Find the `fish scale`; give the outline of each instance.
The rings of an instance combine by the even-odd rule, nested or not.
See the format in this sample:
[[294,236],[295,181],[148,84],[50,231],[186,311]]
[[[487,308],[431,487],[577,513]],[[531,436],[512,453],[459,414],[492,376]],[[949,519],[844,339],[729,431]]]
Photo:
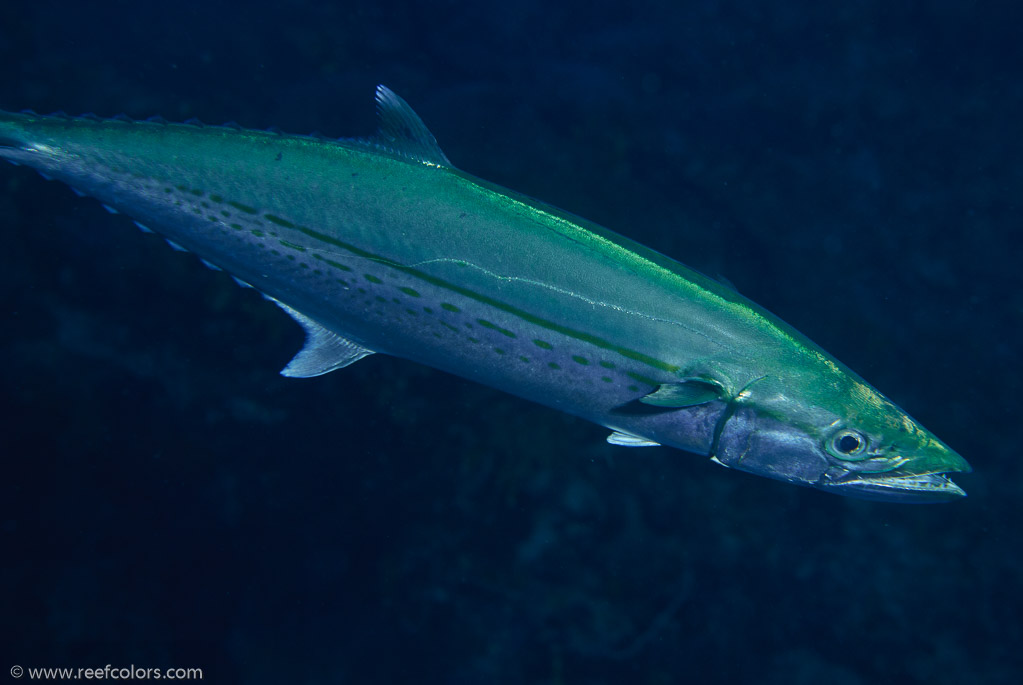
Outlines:
[[345,367],[376,351],[405,357],[589,419],[613,430],[608,442],[625,447],[666,445],[708,456],[721,465],[840,494],[899,501],[945,501],[965,494],[945,474],[970,468],[962,458],[852,372],[785,323],[727,287],[603,227],[455,169],[408,103],[381,85],[377,91],[379,130],[375,138],[334,140],[222,125],[0,113],[0,157],[29,166],[118,212],[261,292],[305,328],[307,344],[281,373],[296,377],[315,376]]

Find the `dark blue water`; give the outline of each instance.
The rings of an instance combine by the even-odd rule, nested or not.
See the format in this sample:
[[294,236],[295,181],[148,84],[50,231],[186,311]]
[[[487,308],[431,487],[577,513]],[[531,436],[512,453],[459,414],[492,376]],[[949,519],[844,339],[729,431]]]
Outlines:
[[0,108],[202,120],[341,136],[372,132],[374,85],[385,82],[415,106],[456,166],[584,215],[708,273],[721,274],[861,373],[972,462],[977,473],[957,479],[971,497],[956,504],[919,507],[853,501],[720,469],[701,458],[670,450],[630,451],[606,445],[597,427],[409,363],[377,356],[324,378],[296,382],[276,375],[302,343],[301,330],[277,309],[119,218],[24,169],[0,168],[0,464],[0,675],[13,666],[198,667],[214,683],[885,683],[1017,683],[1023,674],[1020,399],[1023,58],[1018,35],[1023,13],[1004,3],[649,3],[352,3],[68,2],[7,2],[0,25]]

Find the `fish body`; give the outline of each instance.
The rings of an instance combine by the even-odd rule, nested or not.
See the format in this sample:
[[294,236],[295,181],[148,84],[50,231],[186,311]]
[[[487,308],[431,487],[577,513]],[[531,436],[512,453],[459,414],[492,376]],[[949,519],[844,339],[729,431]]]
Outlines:
[[963,459],[869,385],[785,323],[732,290],[668,258],[590,222],[455,169],[417,115],[394,93],[381,86],[376,93],[380,126],[376,138],[340,140],[192,124],[0,113],[0,156],[64,182],[258,290],[294,317],[307,331],[307,344],[281,373],[305,378],[336,370],[375,352],[401,356],[578,415],[613,430],[608,442],[625,446],[666,445],[708,456],[726,466],[842,494],[900,501],[944,501],[966,494],[943,474],[970,469]]

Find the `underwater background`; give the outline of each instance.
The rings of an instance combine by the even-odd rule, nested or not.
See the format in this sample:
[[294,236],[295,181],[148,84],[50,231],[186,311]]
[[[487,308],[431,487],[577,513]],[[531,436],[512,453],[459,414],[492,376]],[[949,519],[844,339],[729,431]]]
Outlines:
[[6,164],[0,170],[0,541],[0,678],[14,666],[198,667],[214,683],[821,683],[1023,683],[1021,396],[1023,130],[1023,4],[953,2],[429,2],[71,2],[10,0],[0,23],[0,108],[201,120],[353,137],[374,131],[373,87],[384,82],[415,107],[455,166],[587,217],[711,275],[719,274],[852,367],[970,461],[976,473],[955,477],[969,498],[932,507],[862,502],[723,470],[702,457],[667,449],[627,450],[607,445],[600,427],[402,360],[378,355],[323,378],[299,381],[277,375],[303,342],[302,330],[277,308],[62,186]]

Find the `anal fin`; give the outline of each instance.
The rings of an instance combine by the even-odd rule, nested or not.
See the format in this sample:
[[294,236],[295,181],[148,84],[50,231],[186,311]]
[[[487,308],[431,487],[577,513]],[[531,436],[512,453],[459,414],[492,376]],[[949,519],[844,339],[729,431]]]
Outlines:
[[267,297],[280,307],[300,324],[306,332],[306,344],[280,373],[285,377],[306,378],[318,376],[343,368],[375,352],[327,329],[312,319],[274,298]]

